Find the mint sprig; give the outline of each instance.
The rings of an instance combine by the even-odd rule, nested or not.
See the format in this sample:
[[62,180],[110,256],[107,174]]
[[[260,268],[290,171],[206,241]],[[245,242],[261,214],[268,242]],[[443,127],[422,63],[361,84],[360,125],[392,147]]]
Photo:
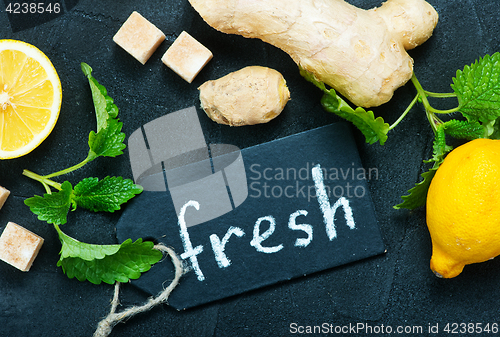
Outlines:
[[[453,147],[446,145],[446,135],[459,139],[471,140],[479,138],[488,138],[495,139],[500,135],[498,121],[500,114],[500,54],[496,53],[491,56],[487,55],[470,66],[466,66],[463,71],[459,70],[451,85],[455,93],[447,94],[438,94],[424,91],[414,75],[412,80],[420,96],[428,118],[434,131],[435,136],[432,159],[423,162],[434,162],[433,168],[421,175],[424,179],[408,191],[409,195],[402,197],[403,203],[393,206],[397,209],[402,208],[413,209],[425,205],[427,192],[435,173],[443,161],[447,153],[451,151]],[[459,103],[457,108],[446,111],[437,110],[431,107],[427,97],[456,97]],[[451,119],[443,123],[435,114],[449,114],[457,111],[461,113],[465,120]]]
[[[412,209],[425,205],[427,192],[435,173],[446,156],[453,148],[446,143],[446,136],[467,140],[481,138],[500,139],[500,52],[492,55],[486,55],[469,66],[465,66],[463,70],[458,70],[451,83],[452,93],[437,93],[424,90],[414,73],[411,80],[418,93],[407,108],[392,125],[385,123],[381,117],[375,118],[373,112],[359,107],[353,108],[349,105],[331,89],[327,89],[324,83],[319,81],[311,74],[301,68],[300,73],[307,80],[312,83],[324,92],[321,102],[326,111],[332,112],[353,123],[363,134],[368,144],[379,142],[382,146],[387,139],[389,131],[395,128],[399,123],[417,103],[422,103],[427,118],[435,136],[433,147],[433,157],[423,162],[433,162],[432,168],[422,174],[422,180],[409,190],[409,194],[402,197],[403,202],[393,207],[397,209],[403,208]],[[458,107],[446,110],[436,109],[429,103],[429,98],[454,98],[458,100]],[[460,112],[464,119],[452,118],[452,113]],[[439,116],[445,116],[449,118],[446,122]]]
[[81,281],[87,280],[97,284],[102,282],[111,283],[116,281],[123,282],[140,277],[141,273],[150,269],[151,265],[159,261],[162,256],[161,252],[153,248],[153,242],[144,242],[140,239],[133,243],[130,239],[118,245],[100,245],[83,243],[63,233],[59,226],[67,223],[67,216],[70,210],[75,210],[79,207],[97,212],[114,212],[136,195],[142,192],[142,187],[134,184],[132,180],[119,177],[107,177],[100,179],[93,177],[83,179],[74,186],[68,181],[59,183],[51,179],[76,170],[99,157],[114,157],[123,154],[125,134],[121,132],[123,124],[118,120],[118,109],[104,87],[91,74],[93,68],[82,62],[81,67],[83,72],[88,79],[91,90],[96,115],[97,127],[96,131],[90,131],[88,140],[89,150],[86,158],[79,163],[64,170],[42,176],[28,170],[23,171],[23,175],[40,182],[47,192],[42,196],[36,196],[26,199],[25,203],[40,220],[54,225],[58,233],[62,246],[58,264],[70,279],[75,277]]
[[125,138],[125,134],[121,132],[123,124],[118,120],[118,109],[113,100],[107,93],[106,88],[98,83],[98,82],[92,75],[92,68],[84,62],[81,66],[83,73],[88,77],[95,109],[97,124],[97,132],[93,131],[90,132],[88,141],[89,149],[89,153],[87,158],[92,158],[91,160],[101,156],[110,157],[115,157],[122,154],[123,150],[126,146],[123,142]]

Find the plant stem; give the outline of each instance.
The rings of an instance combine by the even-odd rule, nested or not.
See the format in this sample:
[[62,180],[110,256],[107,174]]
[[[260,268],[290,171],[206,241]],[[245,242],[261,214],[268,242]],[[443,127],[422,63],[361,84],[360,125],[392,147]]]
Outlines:
[[49,186],[51,186],[59,190],[61,190],[61,184],[58,183],[52,180],[47,178],[47,176],[41,176],[31,171],[25,169],[24,171],[23,169],[23,175],[40,182],[41,183],[42,183],[46,190],[48,194],[52,194]]
[[419,96],[421,99],[424,106],[427,118],[429,122],[434,133],[435,134],[437,133],[437,129],[434,118],[433,119],[434,114],[430,111],[429,110],[430,105],[428,101],[427,96],[424,90],[416,77],[414,73],[412,74],[411,80],[415,87]]
[[44,178],[50,178],[66,174],[76,170],[82,167],[86,164],[96,158],[94,157],[89,153],[89,155],[81,162],[75,165],[60,171],[49,174],[44,176]]
[[460,106],[455,108],[446,110],[442,110],[436,109],[430,106],[427,106],[428,110],[434,112],[432,113],[444,114],[448,114],[456,112],[460,110]]
[[449,98],[456,97],[458,96],[454,93],[436,93],[424,90],[425,94],[430,97],[443,98]]
[[389,127],[389,131],[396,127],[403,119],[413,107],[417,102],[419,97],[420,97],[420,94],[417,94],[410,104],[398,119]]

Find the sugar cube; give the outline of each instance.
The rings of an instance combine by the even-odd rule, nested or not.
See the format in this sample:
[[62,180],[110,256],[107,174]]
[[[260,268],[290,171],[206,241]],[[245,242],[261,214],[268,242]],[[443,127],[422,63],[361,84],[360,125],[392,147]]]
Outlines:
[[115,35],[112,40],[144,65],[165,38],[165,34],[153,24],[146,19],[140,14],[138,12],[134,11],[124,23]]
[[10,194],[10,191],[5,188],[1,186],[0,187],[0,209],[2,208],[6,200]]
[[191,83],[205,65],[212,59],[213,55],[210,50],[203,45],[186,32],[184,30],[165,53],[162,58],[162,62],[189,83]]
[[43,238],[20,226],[12,222],[9,222],[0,237],[0,259],[9,264],[23,271],[28,271],[36,257],[44,241]]

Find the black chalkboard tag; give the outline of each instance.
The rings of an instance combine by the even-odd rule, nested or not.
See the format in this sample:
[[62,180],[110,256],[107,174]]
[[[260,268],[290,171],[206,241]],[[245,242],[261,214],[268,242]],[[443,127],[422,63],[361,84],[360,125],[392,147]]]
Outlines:
[[[142,181],[165,181],[165,190],[145,191],[127,204],[117,224],[117,237],[120,242],[141,237],[163,243],[174,248],[190,269],[170,296],[168,304],[179,310],[189,308],[288,280],[374,256],[386,252],[375,215],[367,181],[379,178],[377,169],[362,166],[350,126],[346,123],[336,123],[245,149],[219,152],[216,146],[211,146],[209,164],[211,171],[207,173],[197,167],[206,167],[206,163],[199,164],[187,161],[185,165],[169,166],[165,164],[149,173]],[[173,266],[168,258],[155,265],[132,284],[153,295],[161,291],[165,283],[174,278]],[[226,190],[220,188],[221,180]]]

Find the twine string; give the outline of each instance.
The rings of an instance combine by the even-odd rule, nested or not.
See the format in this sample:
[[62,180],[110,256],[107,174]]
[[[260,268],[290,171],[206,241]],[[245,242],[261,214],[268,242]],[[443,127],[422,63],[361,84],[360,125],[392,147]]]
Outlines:
[[168,298],[173,290],[178,284],[181,277],[185,271],[182,261],[176,254],[174,250],[160,243],[153,247],[169,255],[175,268],[175,277],[168,287],[166,288],[155,297],[151,297],[142,305],[130,307],[118,313],[116,311],[119,304],[119,298],[120,282],[116,282],[115,285],[114,293],[109,314],[102,320],[99,323],[93,337],[108,337],[115,325],[137,314],[151,310],[155,306],[167,302]]

